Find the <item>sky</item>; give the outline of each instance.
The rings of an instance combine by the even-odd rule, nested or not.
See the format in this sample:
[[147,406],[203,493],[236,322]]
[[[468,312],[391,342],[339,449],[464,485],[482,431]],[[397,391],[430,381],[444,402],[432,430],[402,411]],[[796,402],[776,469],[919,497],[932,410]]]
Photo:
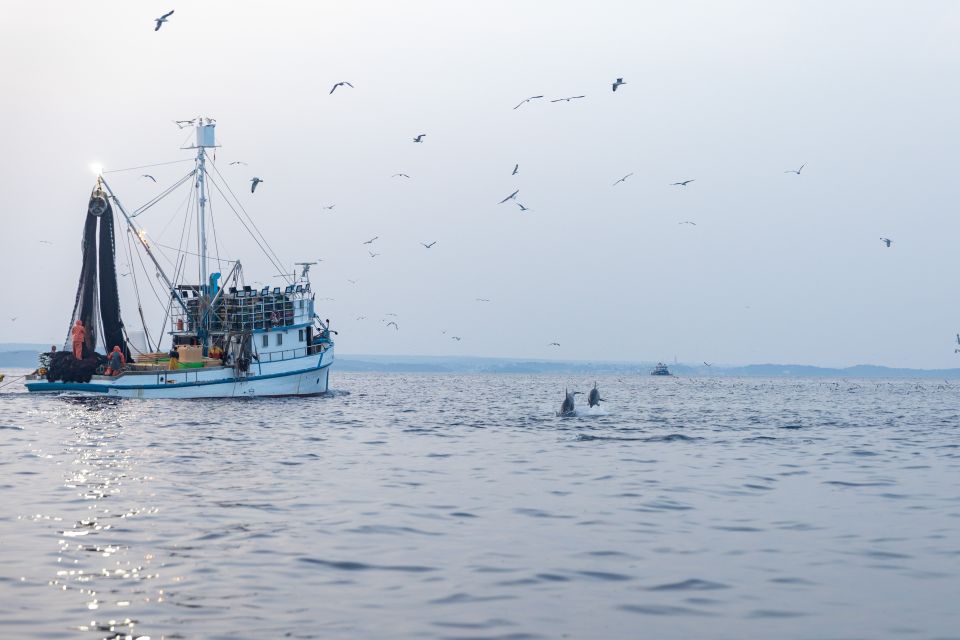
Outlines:
[[[320,316],[331,318],[339,352],[603,360],[658,360],[734,364],[770,362],[841,366],[863,363],[930,368],[958,366],[955,335],[960,329],[956,244],[960,235],[958,162],[960,85],[960,4],[953,2],[634,2],[511,1],[167,2],[7,2],[0,27],[0,69],[5,87],[0,105],[5,153],[0,154],[0,186],[7,199],[0,238],[7,296],[0,319],[1,342],[63,342],[80,270],[80,241],[95,162],[109,171],[190,158],[189,136],[172,122],[201,115],[217,119],[216,164],[284,263],[323,259],[311,274]],[[280,284],[271,267],[222,201],[213,200],[220,253],[242,261],[247,281]],[[104,174],[123,203],[135,209],[190,170],[189,162]],[[154,242],[176,245],[182,228],[182,197],[172,197],[137,218]],[[121,280],[126,325],[139,326],[129,277]],[[163,315],[152,294],[142,295],[153,334]],[[515,190],[528,212],[501,200]],[[152,19],[176,9],[158,33]],[[253,175],[265,181],[249,194]],[[513,107],[533,94],[546,98]]]

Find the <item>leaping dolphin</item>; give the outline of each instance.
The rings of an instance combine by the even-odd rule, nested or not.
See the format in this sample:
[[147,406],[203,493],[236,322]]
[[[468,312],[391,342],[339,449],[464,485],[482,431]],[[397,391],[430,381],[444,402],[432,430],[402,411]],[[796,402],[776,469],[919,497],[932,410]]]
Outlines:
[[588,398],[588,406],[590,407],[599,406],[600,402],[605,400],[600,397],[599,391],[597,387],[596,381],[594,387],[589,393]]
[[558,414],[559,417],[571,417],[575,415],[575,395],[582,393],[577,391],[571,392],[565,388],[565,397],[562,403],[560,411]]

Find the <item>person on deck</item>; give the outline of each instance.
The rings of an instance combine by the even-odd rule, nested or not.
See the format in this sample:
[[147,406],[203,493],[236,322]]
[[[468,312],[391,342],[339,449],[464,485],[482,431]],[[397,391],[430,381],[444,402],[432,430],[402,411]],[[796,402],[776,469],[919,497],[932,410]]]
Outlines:
[[110,376],[115,376],[120,374],[122,369],[126,364],[125,357],[118,346],[115,346],[109,356],[108,361],[108,366],[104,374]]
[[74,356],[77,360],[81,360],[83,357],[83,347],[85,339],[86,330],[82,321],[78,319],[75,323],[71,330],[73,352]]
[[176,346],[172,346],[169,353],[168,370],[175,370],[179,368],[179,353]]

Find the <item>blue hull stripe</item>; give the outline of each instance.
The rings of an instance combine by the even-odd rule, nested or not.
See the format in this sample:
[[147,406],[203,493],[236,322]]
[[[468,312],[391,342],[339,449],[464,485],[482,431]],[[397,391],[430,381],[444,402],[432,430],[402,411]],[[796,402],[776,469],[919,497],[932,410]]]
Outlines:
[[193,387],[217,384],[228,384],[291,376],[318,371],[330,366],[332,362],[317,367],[281,373],[253,376],[242,378],[226,378],[215,380],[193,382],[122,386],[114,385],[106,385],[95,383],[71,383],[63,382],[27,383],[26,386],[29,391],[82,391],[106,393],[111,389],[127,391],[134,391],[140,389],[160,389]]

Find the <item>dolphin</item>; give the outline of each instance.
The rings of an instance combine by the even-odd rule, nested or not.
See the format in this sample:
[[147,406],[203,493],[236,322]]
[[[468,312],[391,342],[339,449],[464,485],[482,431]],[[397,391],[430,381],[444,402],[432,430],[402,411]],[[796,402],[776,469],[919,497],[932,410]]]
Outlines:
[[582,393],[578,391],[570,392],[565,388],[565,398],[561,406],[558,416],[563,417],[570,417],[575,415],[575,395]]
[[599,406],[600,402],[605,400],[600,397],[599,391],[597,387],[597,383],[595,381],[594,388],[589,392],[588,399],[588,406],[590,407]]

